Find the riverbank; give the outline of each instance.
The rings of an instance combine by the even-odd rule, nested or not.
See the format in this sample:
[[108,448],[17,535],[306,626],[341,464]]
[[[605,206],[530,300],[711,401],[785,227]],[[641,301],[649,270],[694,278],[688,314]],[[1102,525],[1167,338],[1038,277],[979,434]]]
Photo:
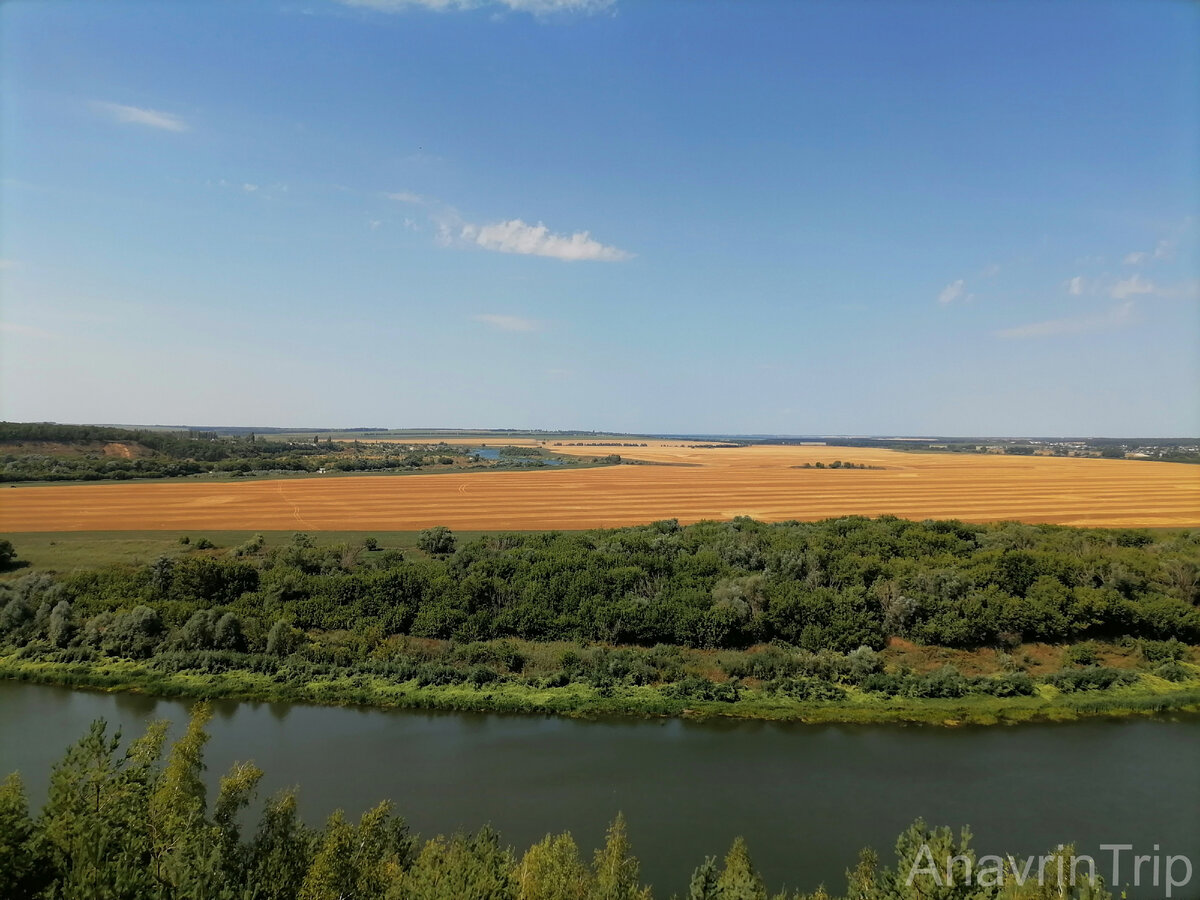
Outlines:
[[114,658],[95,663],[67,663],[25,659],[17,652],[0,656],[0,679],[108,692],[130,692],[165,698],[207,700],[219,699],[359,707],[556,715],[579,718],[634,717],[728,718],[818,724],[921,724],[947,726],[1069,721],[1093,717],[1120,717],[1200,712],[1200,678],[1176,684],[1143,672],[1131,686],[1067,694],[1042,683],[1033,696],[1004,698],[975,694],[953,699],[887,698],[852,689],[837,701],[801,701],[755,689],[743,689],[733,702],[674,698],[656,686],[623,685],[604,690],[580,683],[543,689],[516,681],[500,681],[479,688],[463,684],[422,686],[361,672],[298,683],[243,669],[219,673],[163,672],[139,662]]

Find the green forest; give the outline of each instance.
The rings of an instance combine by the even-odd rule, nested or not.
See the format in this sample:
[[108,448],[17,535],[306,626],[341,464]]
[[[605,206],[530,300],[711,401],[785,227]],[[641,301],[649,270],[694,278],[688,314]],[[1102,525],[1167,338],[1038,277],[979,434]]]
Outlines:
[[[466,900],[651,900],[653,888],[640,882],[640,867],[620,816],[610,825],[603,845],[588,858],[568,833],[551,834],[519,855],[491,828],[421,840],[386,801],[353,820],[336,810],[321,827],[310,827],[300,815],[295,792],[268,798],[257,815],[249,813],[263,772],[251,763],[238,764],[222,777],[211,804],[204,784],[207,707],[197,707],[185,734],[167,749],[167,723],[154,723],[138,738],[124,743],[99,720],[53,768],[46,804],[33,816],[18,774],[0,782],[0,897],[13,900]],[[883,866],[875,852],[866,848],[846,877],[846,900],[1110,900],[1113,894],[1084,877],[1071,886],[1070,847],[1053,852],[1068,865],[1049,864],[1043,884],[979,864],[967,829],[930,828],[919,820],[897,838],[895,866]],[[755,867],[747,844],[738,838],[723,859],[705,858],[691,875],[685,900],[834,900],[840,893],[772,893]],[[956,884],[940,887],[932,874],[919,873],[923,845],[936,860],[958,858]]]
[[[619,711],[674,715],[690,711],[787,716],[818,706],[941,701],[1029,712],[1047,704],[1085,710],[1179,708],[1200,702],[1200,534],[867,518],[772,524],[739,519],[680,527],[675,521],[591,532],[495,534],[464,541],[441,526],[422,533],[416,550],[379,550],[377,540],[319,548],[305,533],[269,548],[260,536],[223,549],[198,540],[148,564],[11,575],[0,585],[0,675],[84,686],[129,687],[167,695],[255,697],[365,704],[574,712]],[[989,650],[990,670],[962,671],[950,661],[926,668],[888,662],[897,642],[936,653]],[[1028,654],[1032,643],[1068,647],[1052,671]]]
[[[265,473],[325,473],[434,471],[466,467],[511,468],[545,465],[545,455],[538,449],[502,447],[500,460],[483,460],[470,449],[441,442],[405,444],[354,439],[334,442],[329,436],[316,433],[309,439],[265,437],[251,432],[235,435],[195,430],[183,431],[128,429],[100,426],[0,422],[0,483],[125,480],[171,478],[200,475],[237,477]],[[584,458],[565,458],[559,461],[574,465],[590,464]],[[612,459],[590,461],[612,464]]]

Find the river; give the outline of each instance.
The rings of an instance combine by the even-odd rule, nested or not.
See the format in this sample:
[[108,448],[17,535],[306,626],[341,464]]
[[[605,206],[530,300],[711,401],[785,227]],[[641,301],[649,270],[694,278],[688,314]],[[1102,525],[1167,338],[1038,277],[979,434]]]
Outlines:
[[[1039,853],[1064,840],[1097,857],[1102,873],[1111,855],[1099,856],[1101,843],[1130,843],[1145,853],[1185,854],[1200,865],[1200,718],[966,728],[786,725],[765,723],[620,720],[588,721],[537,717],[411,712],[224,702],[215,704],[207,758],[212,782],[235,760],[253,760],[266,771],[263,793],[298,784],[304,816],[316,823],[339,805],[353,815],[388,797],[416,830],[426,835],[490,823],[519,851],[550,831],[570,830],[587,854],[601,840],[604,827],[619,809],[625,812],[643,873],[660,898],[684,889],[692,868],[707,854],[722,855],[736,834],[743,834],[769,885],[813,889],[820,881],[839,891],[860,847],[870,843],[890,863],[896,835],[918,815],[936,824],[971,825],[980,852]],[[100,717],[132,736],[154,717],[183,722],[186,704],[127,694],[104,694],[0,681],[0,774],[20,769],[35,805],[43,802],[51,764]]]

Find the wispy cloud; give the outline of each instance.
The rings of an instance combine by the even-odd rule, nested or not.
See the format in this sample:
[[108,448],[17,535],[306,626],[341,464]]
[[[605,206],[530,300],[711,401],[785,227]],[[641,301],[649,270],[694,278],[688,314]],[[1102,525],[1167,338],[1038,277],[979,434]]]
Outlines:
[[104,113],[118,123],[141,125],[173,132],[181,132],[188,131],[190,127],[186,121],[176,115],[159,111],[107,102],[98,101],[93,104],[96,109]]
[[558,13],[594,13],[603,11],[615,5],[615,0],[339,0],[345,5],[387,12],[399,12],[416,8],[440,12],[449,12],[498,7],[509,11],[529,13],[538,17]]
[[399,202],[411,204],[422,205],[426,203],[426,199],[418,194],[406,191],[400,191],[398,192],[386,193],[384,196],[389,199]]
[[937,299],[940,304],[947,305],[955,302],[966,297],[966,283],[964,279],[959,279],[945,286],[938,295]]
[[16,259],[0,259],[0,271],[17,268],[19,264]]
[[480,314],[473,316],[473,319],[489,326],[496,330],[507,332],[531,332],[540,330],[542,324],[536,320],[512,315],[500,314]]
[[470,224],[464,225],[460,234],[462,239],[488,250],[505,253],[542,256],[567,261],[619,261],[631,258],[628,252],[592,239],[588,230],[567,235],[551,233],[545,224],[530,225],[519,219],[506,221],[482,226]]
[[984,268],[981,273],[981,276],[985,278],[992,278],[999,274],[1002,268],[1000,264],[996,263],[991,263]]
[[1080,275],[1070,278],[1066,285],[1068,293],[1073,296],[1079,296],[1083,294],[1086,286],[1084,276]]
[[1176,242],[1169,239],[1163,239],[1158,242],[1153,251],[1136,251],[1128,253],[1123,259],[1123,263],[1127,265],[1139,265],[1151,260],[1170,260],[1174,258]]
[[1143,278],[1139,274],[1135,274],[1129,278],[1119,281],[1111,288],[1110,293],[1114,299],[1122,300],[1140,294],[1151,294],[1155,292],[1155,287],[1154,283]]
[[1133,301],[1127,301],[1101,314],[1043,321],[997,331],[995,336],[1006,339],[1032,339],[1109,330],[1120,328],[1131,321],[1134,307]]

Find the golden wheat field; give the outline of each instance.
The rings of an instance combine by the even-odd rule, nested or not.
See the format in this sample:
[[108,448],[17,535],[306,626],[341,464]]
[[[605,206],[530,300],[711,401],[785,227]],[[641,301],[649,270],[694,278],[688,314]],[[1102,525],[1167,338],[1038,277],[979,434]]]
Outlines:
[[[977,522],[1000,520],[1099,526],[1200,526],[1200,467],[1142,461],[924,453],[851,448],[758,446],[704,450],[661,441],[640,448],[550,447],[555,451],[589,456],[615,451],[660,465],[630,465],[572,470],[494,471],[435,475],[328,477],[232,482],[157,482],[13,487],[0,491],[0,532],[216,529],[229,530],[412,530],[438,524],[466,530],[576,529],[636,524],[666,518],[689,522],[746,515],[769,521],[886,514],[915,519],[952,517]],[[803,463],[839,459],[880,468],[868,469],[803,469]]]

